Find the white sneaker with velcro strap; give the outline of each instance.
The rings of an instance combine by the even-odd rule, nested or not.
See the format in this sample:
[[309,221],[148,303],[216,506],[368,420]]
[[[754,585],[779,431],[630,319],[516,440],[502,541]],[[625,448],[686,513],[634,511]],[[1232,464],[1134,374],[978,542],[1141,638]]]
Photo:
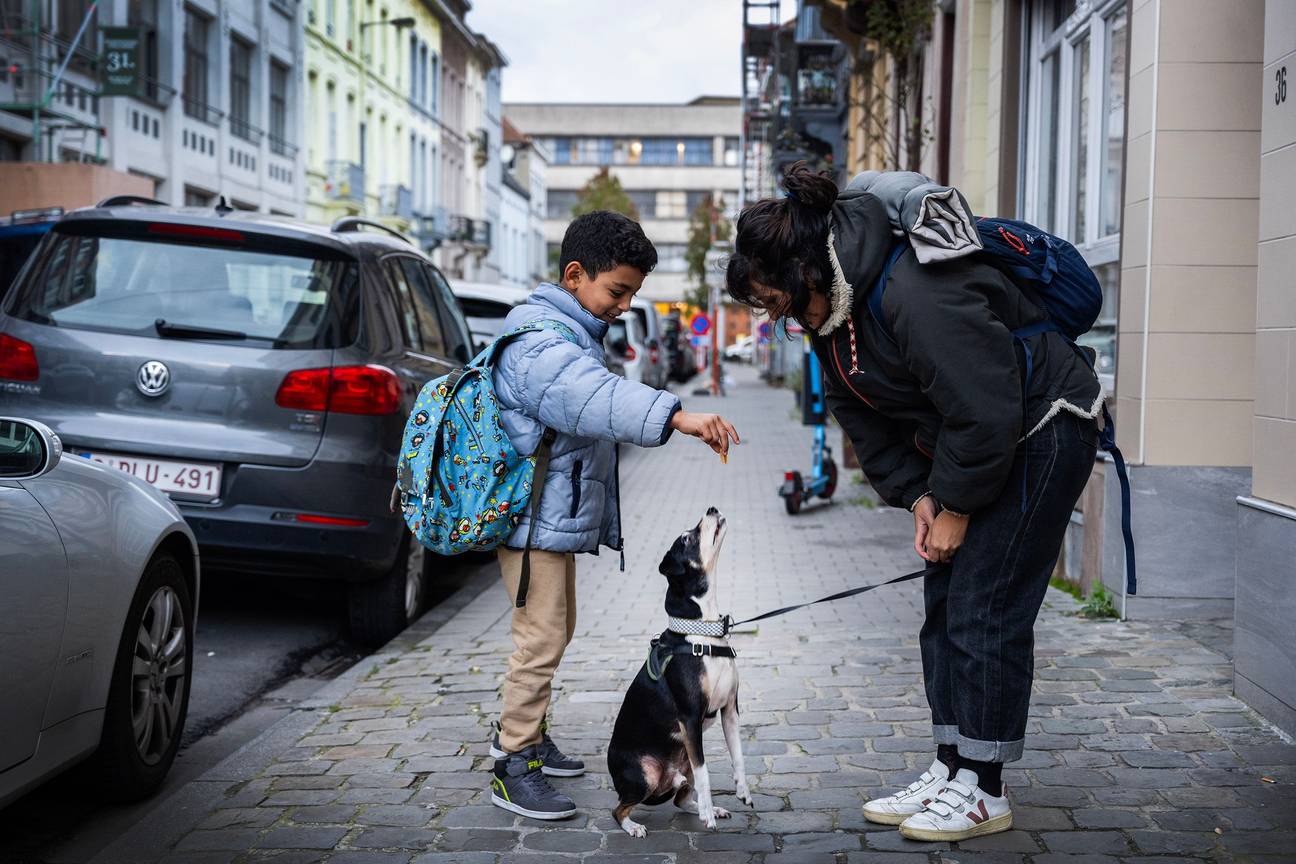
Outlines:
[[1012,815],[1007,796],[993,797],[978,788],[978,776],[971,770],[961,769],[922,811],[904,820],[898,829],[904,837],[918,841],[953,842],[1009,830],[1012,826]]
[[947,782],[949,775],[949,768],[938,759],[919,778],[904,789],[892,795],[868,801],[863,807],[863,815],[870,822],[888,825],[899,825],[909,817],[922,811],[937,795]]

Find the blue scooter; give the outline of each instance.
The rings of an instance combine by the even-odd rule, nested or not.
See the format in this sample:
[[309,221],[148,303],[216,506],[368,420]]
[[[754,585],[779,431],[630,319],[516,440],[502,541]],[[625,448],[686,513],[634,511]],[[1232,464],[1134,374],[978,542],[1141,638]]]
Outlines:
[[838,469],[826,437],[826,424],[827,418],[823,372],[816,354],[811,350],[809,338],[803,337],[803,368],[801,400],[803,424],[814,426],[811,478],[807,484],[798,470],[788,470],[778,492],[784,501],[786,511],[790,516],[800,512],[802,505],[813,498],[831,499],[837,487]]

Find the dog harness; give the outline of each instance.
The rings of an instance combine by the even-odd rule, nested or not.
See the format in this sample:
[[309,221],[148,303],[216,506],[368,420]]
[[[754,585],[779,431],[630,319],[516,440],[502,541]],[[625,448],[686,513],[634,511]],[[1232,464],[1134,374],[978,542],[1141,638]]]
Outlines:
[[645,665],[645,669],[650,680],[657,682],[675,655],[683,656],[729,658],[736,658],[736,652],[731,647],[681,641],[663,641],[664,634],[653,638]]

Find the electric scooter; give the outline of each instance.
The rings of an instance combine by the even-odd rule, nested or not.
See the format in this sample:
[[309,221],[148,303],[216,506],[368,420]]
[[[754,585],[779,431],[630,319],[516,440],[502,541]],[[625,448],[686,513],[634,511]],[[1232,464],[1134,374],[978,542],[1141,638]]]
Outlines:
[[788,470],[778,491],[790,516],[800,512],[802,505],[813,498],[831,499],[837,487],[838,469],[827,441],[826,424],[827,419],[823,371],[816,354],[811,350],[809,338],[803,337],[803,368],[801,400],[803,424],[814,426],[814,438],[811,475],[807,484],[800,471]]

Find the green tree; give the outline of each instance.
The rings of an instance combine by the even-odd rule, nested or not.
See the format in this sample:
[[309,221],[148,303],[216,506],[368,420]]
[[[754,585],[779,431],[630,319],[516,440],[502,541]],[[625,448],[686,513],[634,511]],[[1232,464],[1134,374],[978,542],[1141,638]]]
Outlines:
[[611,175],[608,168],[604,167],[588,181],[580,191],[577,201],[572,210],[573,218],[597,210],[607,210],[623,214],[634,220],[639,222],[639,214],[637,208],[616,177]]
[[687,244],[684,255],[692,287],[686,294],[685,301],[704,309],[709,306],[709,284],[706,263],[707,255],[713,247],[729,240],[732,232],[732,224],[723,214],[724,201],[707,196],[697,207],[690,216]]

